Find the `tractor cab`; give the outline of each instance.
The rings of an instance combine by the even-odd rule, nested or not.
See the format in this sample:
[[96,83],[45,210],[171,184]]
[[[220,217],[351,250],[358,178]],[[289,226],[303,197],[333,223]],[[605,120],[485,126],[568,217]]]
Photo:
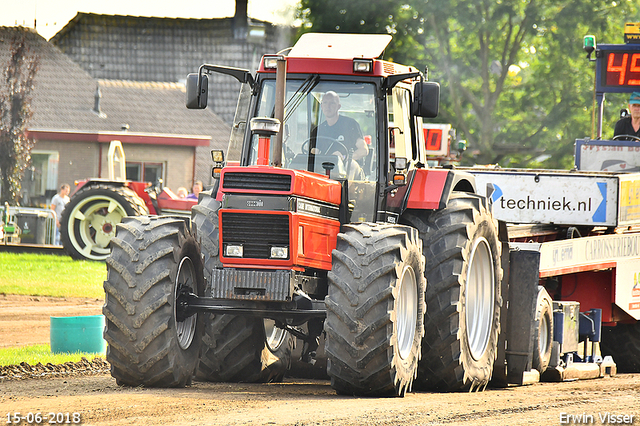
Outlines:
[[[191,108],[206,108],[207,72],[218,72],[236,77],[243,85],[227,156],[229,161],[244,167],[268,165],[323,175],[348,187],[350,222],[374,222],[379,219],[378,212],[385,210],[385,198],[398,184],[404,185],[410,170],[427,165],[421,117],[435,117],[438,111],[439,89],[438,83],[424,82],[424,75],[415,68],[384,61],[380,59],[391,39],[389,35],[323,34],[304,34],[287,55],[264,55],[255,78],[247,71],[224,67],[203,65],[199,73],[190,75],[187,80],[187,106]],[[253,117],[277,119],[281,126],[266,145],[261,143],[262,137],[248,125]]]

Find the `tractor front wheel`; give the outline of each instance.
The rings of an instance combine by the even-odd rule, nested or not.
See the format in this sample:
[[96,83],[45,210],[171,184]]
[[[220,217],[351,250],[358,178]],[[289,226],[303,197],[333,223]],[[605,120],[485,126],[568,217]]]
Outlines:
[[327,371],[331,379],[332,387],[340,394],[367,396],[402,396],[409,390],[415,377],[420,357],[420,343],[424,334],[425,288],[424,259],[417,231],[411,227],[383,224],[354,224],[343,226],[343,232],[338,235],[337,246],[333,253],[333,266],[328,275],[329,283],[328,295],[325,300],[327,317],[325,323],[326,340],[325,349],[328,359]]
[[195,371],[204,328],[203,315],[186,311],[180,301],[188,294],[204,295],[204,278],[199,246],[184,220],[172,218],[133,217],[125,219],[118,227],[117,235],[112,239],[113,251],[106,263],[108,275],[104,285],[106,296],[103,312],[106,320],[105,338],[108,344],[107,360],[111,365],[111,373],[119,385],[159,387],[181,387],[189,384]]

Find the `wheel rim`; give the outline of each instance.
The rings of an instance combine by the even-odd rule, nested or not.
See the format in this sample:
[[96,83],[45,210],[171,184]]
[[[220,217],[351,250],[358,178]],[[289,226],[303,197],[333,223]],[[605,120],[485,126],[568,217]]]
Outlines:
[[418,308],[417,291],[417,284],[414,269],[407,265],[403,270],[398,294],[397,307],[397,330],[398,348],[399,354],[402,359],[406,359],[410,354],[413,346],[417,321]]
[[127,216],[126,211],[122,205],[116,201],[103,195],[96,195],[85,198],[78,203],[70,213],[67,232],[73,248],[85,258],[95,260],[105,260],[111,252],[109,245],[111,239],[115,236],[117,224],[121,222],[123,217]]
[[197,322],[197,314],[193,314],[182,321],[177,320],[177,301],[182,291],[194,291],[196,284],[196,278],[195,269],[190,258],[185,256],[180,262],[176,278],[174,299],[176,303],[174,303],[174,317],[176,325],[176,330],[178,342],[181,348],[185,350],[189,348],[194,338]]
[[539,349],[540,355],[540,359],[543,359],[549,347],[550,341],[550,325],[548,316],[544,313],[541,317],[540,324]]
[[286,335],[286,331],[280,328],[276,327],[274,320],[270,319],[264,319],[265,338],[265,342],[268,348],[272,353],[278,350],[284,340]]
[[473,358],[478,361],[485,352],[490,339],[494,314],[494,278],[493,261],[489,244],[485,238],[479,238],[474,244],[471,254],[465,290],[466,310],[466,328],[470,351]]

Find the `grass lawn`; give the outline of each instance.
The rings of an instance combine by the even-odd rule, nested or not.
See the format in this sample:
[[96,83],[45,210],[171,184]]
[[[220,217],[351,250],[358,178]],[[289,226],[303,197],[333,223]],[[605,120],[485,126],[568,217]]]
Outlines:
[[96,353],[79,353],[66,354],[68,353],[54,354],[51,352],[50,345],[44,344],[14,348],[4,348],[0,349],[0,366],[15,365],[25,362],[31,365],[37,365],[39,362],[45,365],[49,363],[57,365],[69,362],[78,362],[84,357],[90,360],[96,357],[104,358],[104,354]]
[[[76,261],[67,256],[39,254],[26,254],[0,253],[0,293],[11,294],[56,297],[86,297],[100,299],[104,298],[103,283],[107,275],[105,262],[81,261]],[[60,364],[67,362],[79,362],[83,356],[90,360],[97,356],[104,358],[104,354],[75,353],[71,354],[53,354],[49,345],[43,344],[12,348],[6,348],[0,349],[0,366],[19,364],[25,362],[31,365],[35,365],[39,362],[46,365],[47,363]]]
[[39,254],[26,254],[0,253],[0,293],[10,294],[58,297],[77,297],[104,298],[103,284],[107,275],[105,262],[83,261],[78,261],[66,256]]

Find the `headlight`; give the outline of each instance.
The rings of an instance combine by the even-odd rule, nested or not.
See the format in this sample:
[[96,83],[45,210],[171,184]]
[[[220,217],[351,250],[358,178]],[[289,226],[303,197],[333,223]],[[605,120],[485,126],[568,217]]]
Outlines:
[[282,55],[264,55],[263,58],[264,64],[264,68],[267,69],[276,69],[278,61],[286,60],[284,59],[286,58]]
[[287,259],[288,257],[288,248],[286,247],[271,247],[271,258],[282,259]]
[[241,245],[227,245],[225,249],[225,256],[228,257],[243,257],[243,246]]
[[372,72],[373,66],[373,60],[369,59],[362,59],[354,58],[353,61],[353,71],[357,73],[368,73]]

